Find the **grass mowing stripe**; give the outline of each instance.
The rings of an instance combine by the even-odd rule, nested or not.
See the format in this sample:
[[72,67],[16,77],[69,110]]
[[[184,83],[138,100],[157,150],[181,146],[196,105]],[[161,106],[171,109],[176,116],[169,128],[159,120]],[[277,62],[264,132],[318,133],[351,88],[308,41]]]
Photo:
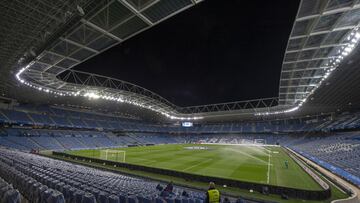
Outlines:
[[[188,173],[246,181],[288,187],[311,190],[318,190],[322,188],[305,172],[279,147],[244,146],[224,145],[217,145],[213,144],[209,145],[183,144],[170,144],[168,145],[142,146],[140,147],[120,148],[117,150],[126,151],[126,161],[127,163],[179,171],[184,171]],[[100,158],[100,150],[81,150],[67,152],[72,154],[96,158]],[[289,170],[284,167],[284,160],[289,160]],[[197,149],[198,145],[205,149]]]

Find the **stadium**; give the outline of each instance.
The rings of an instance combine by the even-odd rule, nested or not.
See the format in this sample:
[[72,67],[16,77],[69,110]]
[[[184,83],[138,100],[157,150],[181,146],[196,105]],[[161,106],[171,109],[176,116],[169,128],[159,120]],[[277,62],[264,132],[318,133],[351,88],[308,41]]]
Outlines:
[[[241,1],[196,0],[0,0],[0,202],[9,203],[215,203],[335,202],[354,203],[360,202],[360,47],[360,0]],[[227,66],[236,66],[236,71],[230,72]],[[270,93],[270,86],[275,87],[275,96]],[[220,196],[212,196],[215,189]],[[247,72],[246,65],[254,70]],[[207,62],[198,62],[204,57]]]

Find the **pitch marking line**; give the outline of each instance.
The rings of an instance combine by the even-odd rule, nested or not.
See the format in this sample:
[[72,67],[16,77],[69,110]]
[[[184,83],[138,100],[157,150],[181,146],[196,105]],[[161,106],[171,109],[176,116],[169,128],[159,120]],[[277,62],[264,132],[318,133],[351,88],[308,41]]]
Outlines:
[[270,178],[270,171],[271,163],[270,165],[271,156],[271,152],[269,149],[268,158],[268,162],[267,177],[267,184],[269,184]]
[[182,170],[183,171],[185,171],[198,166],[211,160],[214,160],[212,159],[207,159],[201,162],[191,166]]

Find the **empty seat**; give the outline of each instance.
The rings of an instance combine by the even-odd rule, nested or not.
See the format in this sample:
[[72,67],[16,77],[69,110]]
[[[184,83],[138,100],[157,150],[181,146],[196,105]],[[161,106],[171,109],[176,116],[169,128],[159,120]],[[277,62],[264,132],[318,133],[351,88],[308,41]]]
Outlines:
[[47,198],[47,202],[50,203],[65,203],[65,200],[63,194],[58,191],[53,191],[53,193]]
[[189,203],[189,199],[187,198],[183,198],[182,201],[182,203]]
[[35,184],[34,182],[29,190],[30,190],[30,196],[27,198],[30,198],[30,200],[34,200],[37,196],[36,197],[37,193],[36,193],[38,189],[41,185],[41,183],[37,182],[35,182]]
[[95,197],[95,199],[97,199],[99,195],[100,191],[98,189],[94,188],[93,188],[91,192]]
[[119,195],[120,203],[127,203],[127,196],[123,194],[121,194]]
[[71,187],[70,185],[64,185],[60,191],[61,192],[63,193],[65,200],[68,200],[70,196],[70,192],[69,191]]
[[166,202],[163,198],[159,197],[158,196],[155,200],[155,203],[166,203]]
[[175,199],[171,197],[167,197],[169,198],[165,198],[166,203],[175,203]]
[[110,195],[109,198],[109,203],[120,203],[120,200],[118,196],[114,195]]
[[204,202],[200,199],[195,199],[195,203],[201,203]]
[[138,203],[138,201],[136,197],[134,196],[129,196],[128,199],[128,203]]
[[83,191],[79,190],[77,190],[74,194],[74,200],[73,198],[72,203],[77,203],[81,202],[83,197],[85,193]]
[[43,192],[47,190],[49,188],[45,185],[40,185],[37,189],[36,187],[35,194],[33,196],[34,200],[33,198],[33,201],[38,202],[42,201],[41,200],[41,199]]
[[94,195],[90,193],[86,192],[83,197],[81,203],[96,203],[96,200]]
[[52,189],[48,189],[44,191],[43,191],[41,195],[41,203],[48,203],[48,199],[54,191]]
[[108,194],[104,192],[100,192],[98,196],[98,203],[108,203]]
[[4,186],[0,188],[0,196],[2,197],[7,191],[12,189],[12,187],[11,186],[6,184],[7,185],[2,185]]
[[21,198],[20,194],[17,190],[13,189],[8,190],[5,194],[4,194],[2,199],[1,202],[4,203],[19,203],[21,202]]

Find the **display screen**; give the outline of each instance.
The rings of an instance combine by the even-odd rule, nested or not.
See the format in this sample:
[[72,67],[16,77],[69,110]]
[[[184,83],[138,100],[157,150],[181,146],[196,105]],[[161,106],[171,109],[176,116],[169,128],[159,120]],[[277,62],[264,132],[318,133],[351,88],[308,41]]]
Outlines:
[[182,122],[182,127],[193,127],[193,123],[191,122]]

